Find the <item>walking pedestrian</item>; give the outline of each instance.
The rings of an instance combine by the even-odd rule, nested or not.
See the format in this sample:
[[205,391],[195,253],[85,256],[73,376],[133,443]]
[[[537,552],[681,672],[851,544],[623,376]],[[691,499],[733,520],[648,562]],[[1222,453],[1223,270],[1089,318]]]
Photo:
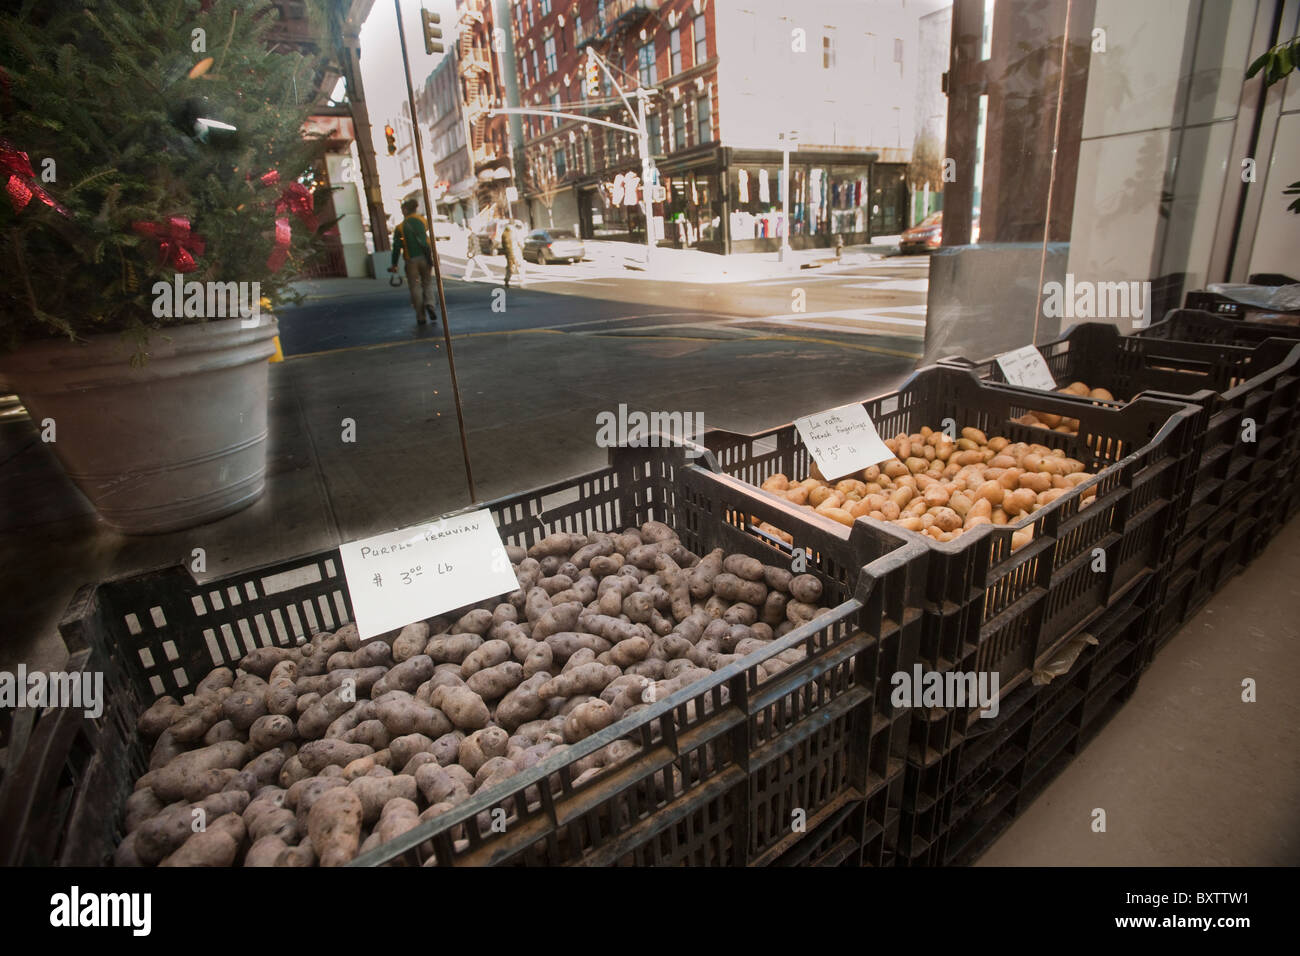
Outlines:
[[426,219],[415,214],[418,204],[414,198],[402,203],[403,221],[395,228],[392,246],[392,258],[389,272],[396,273],[399,255],[403,256],[411,302],[416,314],[418,324],[426,324],[425,314],[436,323],[438,319],[435,304],[436,300],[432,272],[432,252],[430,244],[430,231]]
[[505,287],[509,289],[511,279],[517,270],[519,276],[519,284],[523,286],[525,279],[521,245],[518,241],[512,224],[507,223],[502,234],[502,249],[505,256]]
[[488,279],[492,278],[491,273],[486,263],[478,258],[479,250],[479,238],[471,231],[468,235],[468,241],[466,253],[467,259],[464,280],[469,281],[476,267],[485,274]]

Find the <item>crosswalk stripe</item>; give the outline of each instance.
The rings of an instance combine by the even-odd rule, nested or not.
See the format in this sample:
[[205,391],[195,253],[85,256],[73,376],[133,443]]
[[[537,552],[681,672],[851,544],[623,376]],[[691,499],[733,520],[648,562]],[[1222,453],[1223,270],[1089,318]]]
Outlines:
[[776,316],[732,319],[720,324],[756,323],[866,334],[885,331],[897,331],[896,327],[923,330],[926,324],[926,319],[892,314],[897,312],[910,313],[925,313],[924,305],[879,309],[865,309],[804,313],[794,313]]

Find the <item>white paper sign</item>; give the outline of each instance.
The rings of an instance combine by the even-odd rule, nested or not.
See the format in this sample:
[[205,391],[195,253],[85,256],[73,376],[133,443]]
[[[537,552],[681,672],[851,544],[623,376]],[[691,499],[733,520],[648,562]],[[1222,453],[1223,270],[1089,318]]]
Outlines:
[[895,457],[879,436],[864,407],[856,403],[795,420],[795,424],[804,443],[824,476],[829,479],[839,478]]
[[1050,391],[1056,389],[1056,383],[1042,355],[1033,344],[997,356],[997,361],[1007,382],[1013,385]]
[[364,640],[487,598],[516,590],[519,585],[489,510],[482,510],[342,544],[340,552],[358,629]]

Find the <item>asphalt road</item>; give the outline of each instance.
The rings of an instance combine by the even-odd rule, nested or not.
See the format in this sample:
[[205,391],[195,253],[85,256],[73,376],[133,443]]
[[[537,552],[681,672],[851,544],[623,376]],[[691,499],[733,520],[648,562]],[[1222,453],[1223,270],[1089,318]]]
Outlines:
[[[664,281],[628,274],[621,267],[589,262],[570,265],[529,266],[526,286],[507,290],[500,285],[501,259],[488,259],[494,281],[462,281],[463,259],[443,256],[444,291],[454,337],[545,329],[577,334],[756,336],[839,342],[852,349],[899,357],[919,356],[924,328],[924,303],[929,264],[925,258],[897,257],[854,267],[835,267],[743,282]],[[287,357],[443,337],[441,326],[415,324],[406,288],[375,281],[373,293],[312,300],[280,313],[281,345]]]

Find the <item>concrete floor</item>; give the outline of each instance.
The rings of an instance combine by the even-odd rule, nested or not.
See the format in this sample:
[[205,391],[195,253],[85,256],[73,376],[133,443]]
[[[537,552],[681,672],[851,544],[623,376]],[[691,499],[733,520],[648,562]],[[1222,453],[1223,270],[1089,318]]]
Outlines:
[[[1300,580],[1300,539],[1283,531],[1245,571],[1230,581],[1159,653],[1127,704],[978,861],[981,866],[1292,866],[1300,864],[1300,699],[1294,691],[1300,684]],[[1106,833],[1091,831],[1093,809],[1106,809]],[[1243,679],[1256,681],[1256,703],[1242,702]]]

